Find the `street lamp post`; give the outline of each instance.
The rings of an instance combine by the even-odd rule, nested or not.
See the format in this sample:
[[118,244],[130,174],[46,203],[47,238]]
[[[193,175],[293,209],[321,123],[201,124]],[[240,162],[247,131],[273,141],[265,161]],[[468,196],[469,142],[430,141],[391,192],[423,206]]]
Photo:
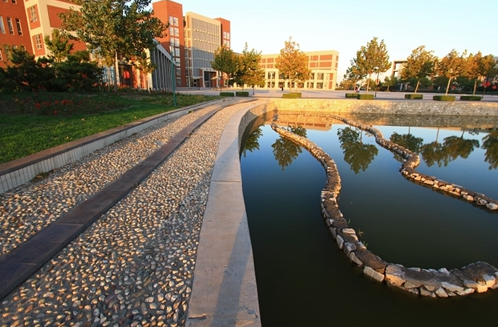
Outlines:
[[173,106],[175,107],[177,106],[176,95],[176,74],[174,62],[173,63],[174,58],[171,52],[171,73],[173,98]]

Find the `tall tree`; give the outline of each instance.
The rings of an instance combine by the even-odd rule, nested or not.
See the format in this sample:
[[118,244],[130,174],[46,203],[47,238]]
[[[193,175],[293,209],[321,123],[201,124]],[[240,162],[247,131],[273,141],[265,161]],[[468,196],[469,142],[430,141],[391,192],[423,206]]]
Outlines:
[[237,83],[244,85],[250,85],[253,89],[253,95],[254,93],[254,87],[257,86],[264,85],[264,70],[260,66],[261,56],[261,52],[257,52],[254,48],[249,52],[247,42],[241,56],[239,71],[238,69],[236,80],[237,78]]
[[241,60],[239,55],[235,53],[230,49],[223,47],[219,47],[215,52],[214,57],[214,61],[210,63],[212,68],[223,73],[227,75],[230,84],[233,79],[238,71],[240,66],[240,62]]
[[471,54],[466,58],[466,65],[467,63],[466,72],[466,77],[474,81],[473,90],[473,95],[475,95],[478,81],[485,78],[491,76],[494,72],[496,76],[495,68],[496,62],[492,54],[483,57],[482,52],[478,51],[475,55]]
[[48,56],[53,58],[55,62],[60,62],[66,59],[69,55],[73,49],[73,43],[71,43],[69,38],[65,34],[61,33],[59,29],[53,29],[51,36],[46,35],[44,39],[47,49],[51,52],[51,56]]
[[401,73],[402,79],[406,80],[411,78],[416,79],[416,85],[414,93],[417,93],[420,83],[422,79],[433,75],[435,71],[435,65],[438,59],[434,56],[433,51],[426,50],[424,45],[422,45],[413,50],[411,54],[407,59],[407,62],[403,66]]
[[351,66],[347,68],[346,72],[343,77],[346,85],[351,86],[354,88],[358,82],[362,81],[366,76],[366,75],[361,73],[356,64],[356,59],[352,59],[351,62]]
[[68,12],[60,15],[63,29],[74,34],[75,38],[87,44],[88,49],[104,59],[107,64],[112,63],[115,68],[114,86],[117,90],[117,64],[118,56],[131,58],[147,49],[152,49],[156,47],[154,38],[165,36],[164,32],[167,27],[157,18],[152,16],[152,11],[150,7],[151,0],[104,0],[94,1],[74,0],[80,7],[79,11],[72,9]]
[[362,46],[357,52],[356,57],[354,60],[354,66],[358,71],[358,75],[367,76],[367,92],[368,94],[370,81],[372,74],[376,73],[377,74],[385,72],[391,68],[391,62],[390,64],[387,48],[383,40],[379,43],[376,36],[365,46]]
[[292,41],[292,37],[289,37],[289,41],[285,41],[285,47],[280,50],[280,55],[276,58],[275,68],[277,68],[281,74],[283,74],[285,79],[290,81],[294,86],[296,82],[303,82],[311,78],[311,71],[308,67],[308,57],[305,53],[300,50],[299,45],[294,41]]
[[458,77],[458,76],[465,75],[466,69],[466,63],[465,59],[466,51],[464,51],[461,55],[454,49],[440,60],[437,66],[437,71],[440,76],[444,76],[448,79],[445,93],[447,96],[449,89],[452,80]]

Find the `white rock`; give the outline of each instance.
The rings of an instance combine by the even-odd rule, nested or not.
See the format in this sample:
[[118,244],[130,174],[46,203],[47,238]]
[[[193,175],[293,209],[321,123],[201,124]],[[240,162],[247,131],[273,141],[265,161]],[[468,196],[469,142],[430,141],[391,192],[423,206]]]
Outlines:
[[487,287],[491,287],[495,285],[496,283],[496,278],[490,275],[486,274],[483,276],[483,278],[485,282]]
[[497,204],[490,202],[486,204],[486,207],[491,210],[497,210],[498,208],[498,204]]
[[344,240],[343,239],[340,235],[337,235],[336,239],[339,249],[343,249]]
[[441,285],[443,288],[451,292],[460,292],[464,291],[464,288],[457,285],[451,284],[447,282],[442,282]]
[[448,295],[444,289],[440,287],[441,288],[438,288],[435,292],[435,294],[439,297],[444,298],[448,297]]
[[370,267],[369,266],[365,266],[363,270],[364,275],[365,275],[379,282],[381,282],[384,280],[385,276],[382,274],[376,271]]
[[363,265],[362,261],[359,260],[355,253],[356,252],[351,252],[349,255],[350,260],[355,263],[359,266],[361,267]]

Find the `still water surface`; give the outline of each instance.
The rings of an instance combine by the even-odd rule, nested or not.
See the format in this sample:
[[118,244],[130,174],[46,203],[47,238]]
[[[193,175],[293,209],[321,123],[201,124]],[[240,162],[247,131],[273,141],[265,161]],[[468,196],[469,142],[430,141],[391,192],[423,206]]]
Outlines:
[[[243,188],[254,254],[263,326],[318,326],[380,324],[386,326],[461,325],[496,324],[498,319],[493,312],[498,305],[498,290],[462,298],[438,299],[418,297],[369,280],[341,252],[325,226],[320,210],[320,194],[325,182],[325,170],[308,152],[284,140],[267,125],[257,124],[241,155]],[[392,153],[376,144],[372,136],[334,120],[331,125],[320,129],[298,129],[330,155],[336,161],[342,181],[339,206],[344,215],[370,250],[388,262],[399,263],[407,267],[436,268],[456,268],[481,260],[498,267],[498,214],[489,211],[408,181],[399,172],[401,160]],[[438,127],[376,126],[388,138],[418,152],[422,159],[418,171],[458,184],[496,199],[498,175],[494,132],[475,129],[462,131],[460,127]]]

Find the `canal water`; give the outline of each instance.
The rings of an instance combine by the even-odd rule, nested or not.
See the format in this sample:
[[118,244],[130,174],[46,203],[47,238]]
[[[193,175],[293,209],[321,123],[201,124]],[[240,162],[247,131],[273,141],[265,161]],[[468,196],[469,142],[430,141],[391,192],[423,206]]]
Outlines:
[[[498,305],[498,290],[456,298],[438,299],[419,297],[369,280],[339,249],[326,227],[320,211],[320,194],[325,182],[325,170],[307,151],[283,139],[261,120],[249,126],[241,154],[243,189],[254,255],[262,322],[264,326],[322,326],[371,324],[389,326],[473,325],[498,323],[494,310]],[[400,173],[401,159],[375,143],[373,136],[332,119],[313,121],[316,117],[295,117],[278,114],[280,124],[308,137],[330,155],[336,162],[342,181],[339,206],[344,216],[370,250],[386,261],[410,267],[431,268],[458,268],[477,261],[485,261],[498,268],[498,214],[405,180]],[[395,125],[389,125],[390,119],[382,120],[384,125],[372,124],[382,131],[385,137],[420,154],[421,164],[416,170],[498,199],[498,135],[488,123],[468,124],[459,120],[427,124],[424,128],[420,123],[395,121]],[[378,117],[364,117],[363,123],[379,121]]]

